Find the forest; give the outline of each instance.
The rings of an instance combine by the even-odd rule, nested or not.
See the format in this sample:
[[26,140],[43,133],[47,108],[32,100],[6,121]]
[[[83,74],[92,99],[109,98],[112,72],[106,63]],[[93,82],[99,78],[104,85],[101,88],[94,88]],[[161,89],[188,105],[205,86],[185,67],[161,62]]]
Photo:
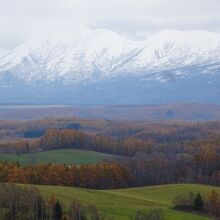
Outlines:
[[[3,199],[9,196],[2,193],[6,190],[10,194],[11,189],[15,195],[19,190],[18,195],[25,198],[23,191],[31,190],[35,196],[32,203],[37,207],[28,207],[27,212],[19,211],[24,209],[25,204],[15,202],[9,203],[2,201],[0,206],[7,212],[0,211],[5,219],[23,218],[27,219],[61,219],[56,217],[55,206],[58,206],[58,212],[62,213],[62,219],[78,219],[72,216],[75,209],[79,211],[78,207],[82,207],[80,220],[94,219],[99,220],[108,218],[100,214],[96,207],[90,207],[75,201],[71,202],[71,207],[64,207],[60,201],[54,201],[53,209],[48,205],[48,201],[43,198],[36,189],[32,188],[25,189],[21,188],[17,189],[17,185],[13,186],[12,183],[23,184],[79,187],[83,188],[100,190],[170,184],[180,184],[187,183],[220,186],[220,122],[216,121],[208,122],[170,121],[162,122],[144,121],[140,122],[78,119],[74,118],[51,118],[33,121],[1,121],[0,126],[0,154],[30,155],[32,159],[36,153],[64,149],[106,153],[113,156],[98,162],[81,164],[74,164],[36,163],[34,159],[28,164],[22,165],[17,162],[0,161],[0,181],[4,190],[1,191]],[[198,195],[179,195],[173,202],[174,209],[193,212],[197,211],[205,215],[218,216],[218,212],[213,210],[210,198],[201,196],[204,205],[199,210],[195,210],[195,201]],[[155,210],[145,213],[138,210],[133,216],[135,220],[149,219],[153,216],[157,219],[163,219],[161,211]],[[220,198],[215,193],[212,197]],[[87,218],[95,214],[95,218]],[[13,205],[17,206],[16,210]]]
[[[1,131],[8,130],[4,135],[7,136],[10,130],[12,136],[20,135],[20,139],[3,139],[0,145],[0,152],[10,154],[22,154],[20,153],[33,154],[36,152],[45,151],[56,149],[74,149],[87,150],[106,153],[120,156],[118,157],[109,159],[108,161],[77,166],[73,164],[72,166],[47,164],[31,164],[25,167],[15,163],[13,164],[2,162],[0,169],[2,170],[0,178],[2,182],[14,182],[38,184],[65,185],[102,189],[119,188],[134,186],[154,185],[176,183],[198,183],[220,186],[220,122],[187,122],[171,121],[162,123],[154,122],[119,122],[100,120],[60,119],[46,119],[35,121],[18,121],[5,121],[1,126]],[[36,131],[45,131],[40,133],[36,136]],[[30,136],[26,139],[27,132]]]

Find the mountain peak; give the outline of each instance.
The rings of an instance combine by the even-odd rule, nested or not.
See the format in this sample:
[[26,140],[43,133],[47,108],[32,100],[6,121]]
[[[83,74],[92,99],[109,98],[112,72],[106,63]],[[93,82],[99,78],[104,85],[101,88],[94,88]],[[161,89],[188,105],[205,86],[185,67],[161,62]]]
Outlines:
[[92,29],[81,26],[78,26],[66,34],[61,33],[28,41],[11,51],[5,56],[0,59],[0,75],[11,74],[16,78],[30,84],[40,81],[50,83],[61,80],[66,83],[89,81],[96,81],[108,77],[113,77],[128,74],[136,75],[139,73],[148,75],[150,73],[159,72],[195,65],[199,65],[210,62],[219,62],[220,48],[220,38],[217,34],[201,31],[188,31],[190,32],[171,30],[165,30],[144,41],[134,41],[128,40],[109,30],[103,29]]
[[216,47],[220,46],[220,35],[212,32],[205,31],[199,30],[189,31],[185,31],[173,30],[169,29],[160,32],[152,36],[149,40],[151,43],[154,42],[160,42],[160,43],[169,41],[176,42],[180,44],[184,44],[191,47],[199,47],[205,49],[212,49]]
[[187,102],[192,101],[219,103],[220,61],[220,38],[218,34],[200,31],[192,31],[188,32],[182,31],[166,30],[159,33],[144,41],[134,41],[128,40],[111,31],[103,29],[92,29],[81,27],[72,29],[68,34],[59,33],[37,39],[30,40],[10,51],[4,56],[0,58],[0,101],[5,101],[12,100],[17,102],[17,98],[22,97],[29,97],[29,100],[34,100],[39,103],[43,100],[47,103],[62,101],[62,103],[123,103],[154,103],[183,101]]

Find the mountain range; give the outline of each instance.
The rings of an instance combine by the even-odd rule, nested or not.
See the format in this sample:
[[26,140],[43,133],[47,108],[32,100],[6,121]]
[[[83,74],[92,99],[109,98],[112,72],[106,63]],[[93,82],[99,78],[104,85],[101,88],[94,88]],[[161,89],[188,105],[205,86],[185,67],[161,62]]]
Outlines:
[[149,39],[141,41],[128,40],[109,30],[80,27],[67,34],[55,34],[51,36],[43,36],[37,39],[32,39],[9,51],[0,53],[0,103],[7,103],[84,104],[158,104],[172,102],[194,102],[220,104],[220,34],[201,31],[184,31],[166,30],[154,35]]

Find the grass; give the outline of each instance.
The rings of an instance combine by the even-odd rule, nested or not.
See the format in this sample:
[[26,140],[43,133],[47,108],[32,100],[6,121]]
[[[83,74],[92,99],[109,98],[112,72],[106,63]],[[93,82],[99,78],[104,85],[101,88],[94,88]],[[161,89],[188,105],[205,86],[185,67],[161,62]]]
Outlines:
[[183,194],[184,195],[188,194],[188,192],[192,191],[196,193],[199,192],[204,195],[209,193],[213,188],[220,193],[220,188],[216,187],[199,185],[185,184],[180,184],[178,185],[170,185],[147,187],[136,188],[132,188],[116,190],[94,190],[70,187],[54,186],[37,186],[44,196],[48,197],[52,194],[54,195],[67,206],[72,200],[76,199],[80,201],[81,203],[86,204],[96,205],[101,211],[107,215],[112,217],[117,220],[127,220],[134,215],[135,211],[140,210],[150,211],[156,208],[159,208],[163,210],[165,219],[168,220],[209,220],[210,218],[192,213],[185,212],[179,211],[172,209],[172,202],[175,196]]
[[64,164],[62,163],[69,164],[78,164],[93,163],[97,162],[113,157],[113,156],[109,154],[99,153],[100,152],[87,151],[71,149],[65,149],[63,150],[55,150],[38,152],[33,154],[22,154],[18,155],[14,154],[0,154],[0,160],[3,161],[14,162],[18,162],[22,165],[27,165],[33,163],[49,163],[47,162],[58,164]]

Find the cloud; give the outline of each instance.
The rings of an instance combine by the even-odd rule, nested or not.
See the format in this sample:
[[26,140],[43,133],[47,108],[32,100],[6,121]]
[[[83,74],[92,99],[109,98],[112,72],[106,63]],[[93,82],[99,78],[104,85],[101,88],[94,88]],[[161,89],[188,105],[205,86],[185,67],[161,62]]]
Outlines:
[[141,39],[164,29],[171,29],[190,30],[199,29],[220,32],[220,1],[218,0],[131,0],[42,0],[0,0],[0,47],[13,47],[25,40],[34,36],[57,29],[63,31],[73,28],[76,23],[81,23],[91,27],[106,28],[110,29],[130,38],[137,39]]

